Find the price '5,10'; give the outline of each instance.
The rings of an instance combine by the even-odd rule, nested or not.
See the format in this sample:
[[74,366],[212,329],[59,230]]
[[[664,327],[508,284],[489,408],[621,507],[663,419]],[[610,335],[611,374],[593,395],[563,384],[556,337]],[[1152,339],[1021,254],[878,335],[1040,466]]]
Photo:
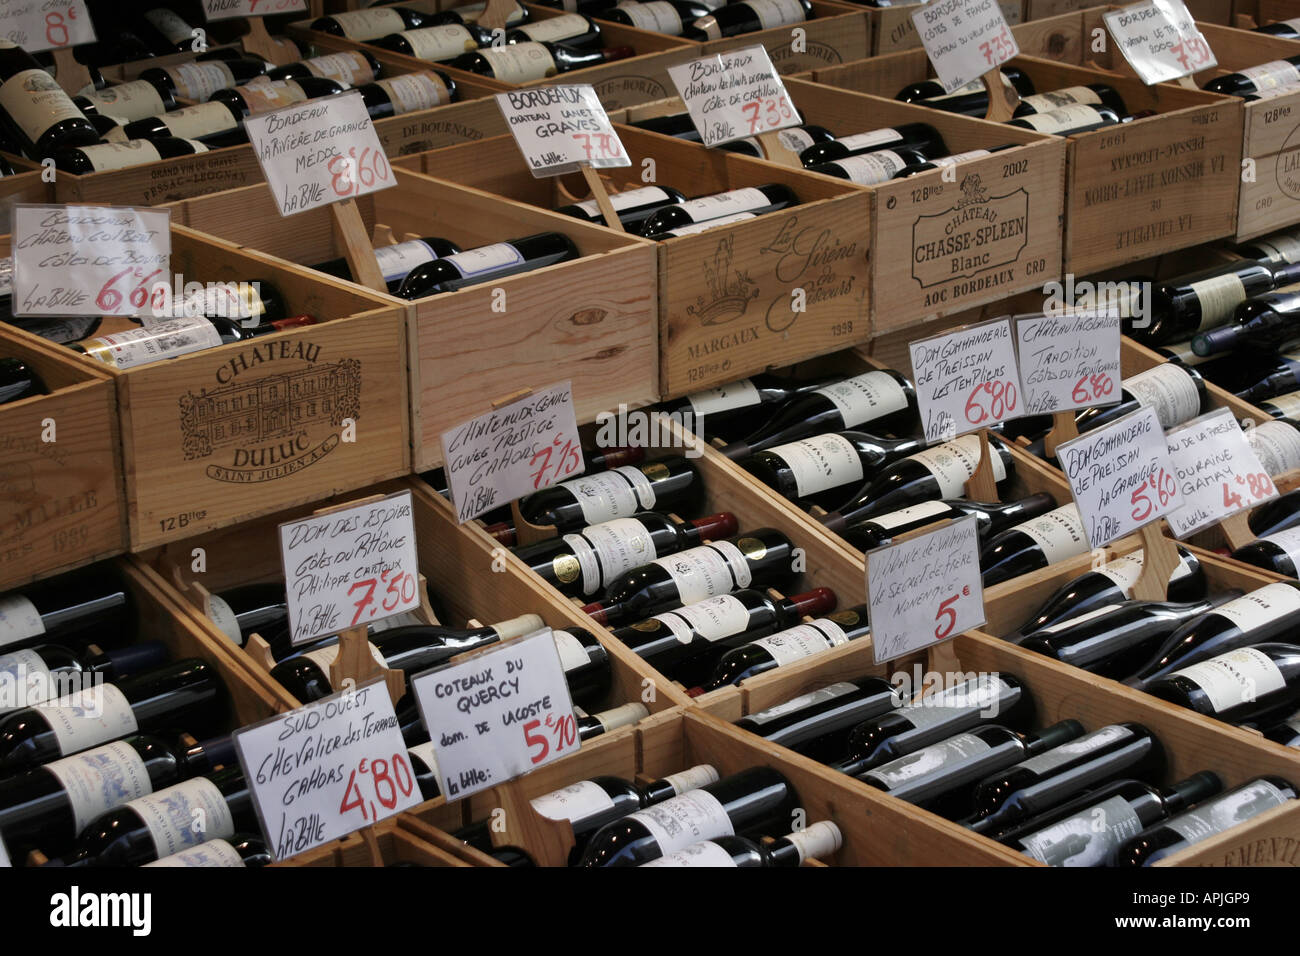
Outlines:
[[553,749],[560,753],[578,743],[578,732],[576,720],[573,714],[561,715],[548,713],[544,721],[535,719],[523,724],[522,729],[525,740],[531,751],[529,756],[532,764],[536,765],[546,759]]

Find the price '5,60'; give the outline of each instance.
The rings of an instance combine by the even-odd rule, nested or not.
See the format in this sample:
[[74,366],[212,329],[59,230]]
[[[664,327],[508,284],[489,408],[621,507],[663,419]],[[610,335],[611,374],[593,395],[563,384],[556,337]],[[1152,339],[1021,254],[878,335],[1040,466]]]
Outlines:
[[529,756],[532,764],[536,765],[545,760],[553,749],[558,755],[578,744],[578,730],[574,714],[560,715],[548,712],[544,722],[537,718],[524,724],[522,728],[525,740],[531,751]]
[[1157,500],[1160,507],[1165,508],[1176,496],[1178,492],[1176,479],[1161,468],[1131,493],[1131,503],[1134,507],[1131,513],[1132,520],[1145,521],[1154,513]]

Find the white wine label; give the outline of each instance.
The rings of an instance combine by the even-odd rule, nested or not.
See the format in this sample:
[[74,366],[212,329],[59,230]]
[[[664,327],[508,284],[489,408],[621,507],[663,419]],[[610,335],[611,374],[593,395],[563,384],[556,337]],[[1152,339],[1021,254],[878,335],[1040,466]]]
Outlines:
[[587,649],[578,638],[566,631],[557,629],[552,631],[553,637],[562,667],[567,672],[591,663]]
[[447,24],[445,25],[402,32],[398,34],[407,40],[417,58],[435,61],[451,59],[466,52],[476,50],[478,46],[470,32],[461,24]]
[[907,396],[901,384],[887,372],[875,371],[850,378],[816,390],[817,394],[822,395],[832,402],[840,413],[846,428],[852,428],[858,425],[907,408]]
[[549,51],[538,42],[525,42],[502,47],[483,47],[478,52],[489,62],[495,78],[507,83],[521,84],[551,76],[557,72],[554,60]]
[[925,729],[950,720],[956,715],[974,710],[989,710],[995,707],[1006,686],[999,678],[985,675],[973,681],[968,681],[924,698],[922,702],[908,706],[902,710],[915,729]]
[[[982,80],[976,80],[962,85],[950,92],[924,98],[924,102],[931,103],[943,101],[975,93],[982,93],[985,89]],[[1000,75],[1004,86],[1008,87],[1012,85],[1004,73]]]
[[761,725],[771,722],[789,714],[813,707],[818,704],[844,696],[858,690],[856,685],[846,682],[840,682],[791,699],[785,702],[747,716],[748,720]]
[[1300,430],[1287,422],[1279,421],[1268,421],[1245,431],[1247,442],[1258,458],[1261,464],[1270,476],[1278,476],[1287,471],[1300,467]]
[[[969,434],[935,447],[926,449],[909,457],[925,466],[935,478],[939,485],[941,498],[963,497],[965,484],[974,473],[979,464],[980,446],[978,435]],[[989,445],[993,454],[992,465],[995,481],[1001,483],[1006,477],[1006,469],[1001,456],[994,445]]]
[[973,734],[961,734],[884,764],[863,775],[862,779],[871,779],[883,785],[886,790],[893,789],[904,783],[909,783],[931,774],[950,764],[971,758],[989,750],[989,744]]
[[940,501],[930,501],[871,518],[871,523],[885,530],[892,530],[928,518],[946,517],[952,515],[952,508]]
[[744,631],[749,626],[749,611],[740,600],[729,594],[722,594],[675,610],[655,615],[654,619],[663,623],[681,643],[690,643],[695,635],[703,640],[711,642],[735,635]]
[[1202,331],[1222,324],[1231,318],[1235,308],[1247,299],[1247,293],[1243,283],[1237,274],[1230,274],[1190,283],[1189,287],[1198,300],[1201,310],[1201,318],[1197,331]]
[[1134,737],[1133,732],[1129,728],[1118,725],[1111,725],[1060,745],[1016,765],[1037,774],[1047,774],[1078,758],[1094,753],[1114,742]]
[[665,235],[676,237],[695,235],[717,228],[756,218],[756,213],[744,212],[719,217],[690,225],[673,228],[666,231]]
[[761,404],[761,396],[757,387],[748,378],[688,395],[687,399],[696,417],[703,417],[712,414]]
[[130,801],[126,804],[141,818],[150,833],[158,857],[168,856],[211,839],[227,839],[234,835],[233,819],[229,806],[217,786],[205,777],[198,777]]
[[797,127],[778,131],[778,141],[789,151],[798,153],[814,144],[814,139],[809,133]]
[[1255,701],[1261,697],[1285,687],[1285,680],[1279,668],[1265,653],[1247,646],[1173,672],[1170,676],[1180,676],[1192,681],[1206,694],[1215,713],[1221,713],[1231,708]]
[[185,63],[165,69],[173,82],[177,96],[201,102],[209,99],[217,90],[234,87],[236,81],[230,68],[224,61],[214,60],[202,62]]
[[1037,112],[1048,112],[1061,107],[1079,104],[1100,105],[1102,101],[1097,92],[1085,86],[1077,86],[1024,97],[1020,101]]
[[244,862],[238,851],[225,839],[214,839],[155,861],[144,865],[150,867],[244,867]]
[[1052,134],[1059,133],[1079,127],[1098,124],[1102,120],[1094,107],[1080,104],[1061,107],[1045,112],[1023,116],[1018,118],[1039,132]]
[[[1122,592],[1127,598],[1131,596],[1132,589],[1139,577],[1143,567],[1143,550],[1139,549],[1125,556],[1115,559],[1095,570],[1110,579]],[[1186,561],[1181,561],[1180,569],[1186,568]],[[1178,578],[1178,571],[1175,571],[1174,578]]]
[[344,36],[350,39],[362,41],[376,39],[405,29],[405,24],[399,12],[393,9],[378,8],[338,13],[331,16],[343,31]]
[[472,249],[444,257],[442,261],[453,265],[463,278],[468,278],[523,264],[526,259],[515,246],[506,241]]
[[930,159],[929,162],[935,166],[940,167],[952,166],[967,161],[991,155],[990,150],[976,149],[951,155]]
[[679,795],[707,786],[718,781],[720,776],[717,770],[711,765],[700,764],[678,773],[667,775],[661,779],[671,786],[675,793]]
[[680,203],[675,207],[686,213],[695,224],[742,212],[748,212],[765,207],[771,204],[767,196],[758,188],[748,187],[690,200]]
[[157,161],[162,158],[154,144],[147,140],[139,139],[121,143],[109,143],[78,147],[91,163],[96,172],[115,170]]
[[134,748],[125,743],[118,741],[45,764],[44,768],[56,778],[67,796],[72,809],[75,832],[79,833],[100,814],[152,792],[152,782],[142,758]]
[[1279,582],[1267,585],[1215,608],[1211,613],[1225,618],[1235,624],[1244,632],[1265,626],[1287,615],[1300,611],[1300,590],[1289,584]]
[[624,466],[610,471],[600,472],[564,482],[560,486],[567,489],[577,499],[586,523],[590,525],[616,518],[626,517],[640,510],[649,510],[653,507],[655,496],[648,480],[640,469],[630,466]]
[[1123,797],[1115,796],[1065,818],[1049,826],[1019,838],[1018,843],[1025,854],[1048,865],[1062,867],[1099,867],[1116,865],[1119,846],[1143,830],[1141,819]]
[[166,113],[164,119],[165,125],[172,136],[189,139],[215,134],[236,128],[237,124],[230,110],[222,103],[205,103]]
[[422,761],[437,781],[442,779],[439,769],[435,745],[431,740],[409,748],[409,753]]
[[690,604],[740,588],[748,587],[752,579],[752,574],[743,554],[730,542],[720,541],[709,545],[693,548],[675,555],[657,559],[652,562],[666,569],[676,584],[683,604]]
[[1297,569],[1300,569],[1300,528],[1293,528],[1259,538],[1259,540],[1271,543],[1282,549],[1291,560]]
[[349,87],[372,83],[375,78],[374,71],[364,56],[358,52],[342,52],[315,57],[301,62],[312,75],[335,80]]
[[596,713],[591,716],[598,721],[606,733],[624,726],[630,726],[647,717],[649,713],[648,709],[641,703],[628,703],[612,709]]
[[1283,722],[1285,726],[1298,733],[1300,733],[1300,712],[1298,712]]
[[86,354],[109,366],[123,370],[221,345],[220,334],[212,323],[201,317],[186,317],[155,322],[149,327],[98,337],[85,343]]
[[250,115],[258,115],[307,101],[309,97],[295,80],[281,80],[247,84],[236,89],[247,107]]
[[137,80],[85,94],[85,98],[90,101],[101,114],[110,115],[119,121],[133,121],[163,114],[166,110],[163,101],[154,85],[144,80]]
[[1071,628],[1115,611],[1121,605],[1105,605],[1091,611],[1069,618],[1062,622],[1038,629],[1032,633],[1039,634],[1053,634]]
[[[339,651],[339,644],[334,644],[327,647],[303,653],[301,657],[308,659],[315,663],[327,680],[331,679],[330,674],[331,666],[337,658]],[[373,644],[368,641],[367,646],[373,659],[382,667],[386,667],[387,663],[381,652]]]
[[400,280],[416,267],[439,258],[433,249],[423,240],[416,239],[388,246],[379,247],[374,250],[381,271],[386,282],[395,282]]
[[[477,23],[487,7],[485,0],[479,2],[461,5],[456,5],[455,9],[466,23]],[[520,4],[516,3],[507,16],[506,22],[508,26],[524,21],[529,14]],[[443,4],[430,2],[430,0],[417,0],[417,5],[407,2],[403,6],[419,9],[423,12],[436,13],[443,9]],[[571,12],[576,10],[576,0],[561,0],[561,8]],[[426,10],[418,6],[420,2],[429,3]]]
[[806,18],[806,13],[799,0],[743,0],[743,4],[753,10],[761,25],[760,29],[768,29],[803,22]]
[[0,648],[21,641],[42,635],[45,631],[44,623],[36,607],[28,598],[17,592],[6,595],[0,595]]
[[733,834],[732,824],[723,805],[708,791],[700,789],[673,798],[630,815],[647,829],[658,845],[661,853],[670,853],[700,841]]
[[619,4],[620,8],[627,16],[635,27],[674,36],[680,36],[683,29],[682,17],[671,4],[660,0],[650,0],[650,2],[641,3]]
[[894,175],[906,165],[898,155],[890,150],[881,150],[860,155],[845,157],[833,161],[833,165],[837,166],[845,173],[850,181],[860,185],[878,185],[892,179]]
[[619,518],[586,527],[580,534],[565,535],[564,540],[572,549],[582,568],[583,590],[586,595],[592,595],[610,583],[620,574],[654,561],[657,556],[652,535],[639,520],[631,518]]
[[1179,834],[1190,843],[1196,843],[1216,835],[1289,801],[1289,797],[1267,780],[1259,779],[1200,804],[1194,809],[1170,819],[1165,825]]
[[903,136],[892,128],[882,128],[877,130],[840,137],[836,141],[850,150],[864,150],[872,147],[885,145],[903,140]]
[[810,657],[849,642],[849,638],[839,626],[830,620],[821,619],[808,624],[803,624],[752,642],[768,651],[777,664],[781,666]]
[[448,91],[444,83],[431,73],[422,72],[402,75],[377,81],[393,102],[398,115],[431,108],[449,101]]
[[575,821],[614,809],[616,803],[605,790],[593,781],[584,780],[532,799],[530,803],[535,812],[548,819]]
[[1268,257],[1276,262],[1293,263],[1300,262],[1300,238],[1285,234],[1278,234],[1269,237],[1265,240],[1256,240],[1251,244],[1262,250]]
[[[647,205],[658,202],[665,202],[670,198],[667,192],[659,186],[649,186],[611,194],[609,198],[612,206],[616,212],[639,206]],[[588,200],[574,204],[576,208],[583,210],[590,217],[597,218],[601,215],[598,203],[594,200]]]
[[143,15],[145,19],[173,44],[178,44],[192,40],[191,27],[178,15],[170,10],[161,7],[148,10]]
[[1078,505],[1072,502],[1066,505],[1016,526],[1017,530],[1027,535],[1039,545],[1051,565],[1089,551],[1089,544]]
[[17,72],[0,85],[0,107],[34,144],[44,133],[60,122],[85,118],[81,111],[49,74],[39,68]]
[[727,850],[713,841],[701,841],[641,865],[645,867],[680,867],[736,868],[738,865]]
[[45,718],[54,734],[62,755],[71,755],[111,740],[119,739],[137,731],[137,722],[129,701],[114,684],[105,683],[72,693],[47,704],[38,705],[39,712]]
[[1279,60],[1241,69],[1236,72],[1252,81],[1259,92],[1300,84],[1300,69],[1286,60]]
[[852,442],[838,434],[828,434],[771,448],[770,453],[782,459],[793,473],[797,493],[801,498],[847,484],[861,482],[863,475],[862,462]]
[[1143,406],[1154,407],[1161,426],[1166,430],[1198,416],[1200,410],[1201,398],[1195,382],[1185,370],[1176,365],[1165,363],[1137,374],[1123,381],[1121,386]]
[[1264,403],[1277,409],[1283,417],[1295,421],[1300,421],[1300,391],[1292,392],[1269,399]]
[[0,656],[0,714],[42,703],[50,699],[53,682],[51,671],[41,656],[33,650],[20,650]]
[[561,16],[535,21],[521,25],[518,29],[532,41],[555,42],[578,37],[590,31],[590,25],[582,14],[570,13]]

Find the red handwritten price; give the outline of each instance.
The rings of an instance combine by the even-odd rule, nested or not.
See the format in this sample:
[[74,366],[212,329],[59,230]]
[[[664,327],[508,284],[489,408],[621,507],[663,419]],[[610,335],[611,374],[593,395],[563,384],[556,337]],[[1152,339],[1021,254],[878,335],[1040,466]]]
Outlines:
[[742,111],[749,122],[751,135],[780,127],[794,118],[795,114],[786,96],[775,97],[743,104]]
[[1162,508],[1168,505],[1178,494],[1177,481],[1162,467],[1131,493],[1131,502],[1134,506],[1130,517],[1136,521],[1145,521],[1153,514],[1157,502]]
[[267,14],[281,12],[304,10],[303,0],[249,0],[249,14]]
[[999,420],[1015,412],[1018,406],[1018,396],[1015,383],[1000,381],[982,383],[976,386],[969,395],[965,407],[965,417],[970,424],[978,425],[990,419]]
[[941,640],[951,635],[957,620],[957,615],[953,606],[961,597],[970,595],[970,588],[964,586],[960,594],[954,594],[940,603],[936,612],[935,621],[940,622],[935,629],[935,640]]
[[331,158],[327,165],[327,169],[332,176],[331,185],[337,196],[346,197],[354,195],[363,187],[368,189],[378,183],[388,182],[392,179],[391,168],[382,151],[364,147],[359,158],[356,154],[356,147],[351,147],[346,155],[339,154]]
[[[151,301],[155,310],[161,309],[165,304],[167,292],[165,288],[155,289],[151,297],[148,287],[151,280],[162,273],[160,269],[146,275],[141,268],[128,268],[111,277],[101,288],[95,300],[97,307],[107,314],[120,314],[118,310],[125,299],[135,311],[143,310],[146,304]],[[123,292],[117,288],[120,284],[129,289],[124,298]],[[137,282],[134,287],[128,287],[131,281]]]
[[[401,798],[410,796],[414,788],[414,778],[406,756],[396,752],[389,760],[378,758],[362,758],[357,766],[351,771],[339,809],[340,815],[359,808],[365,821],[378,820],[374,800],[390,812],[398,806],[400,792]],[[364,794],[361,787],[368,779],[370,795]],[[358,774],[363,778],[359,783]]]
[[522,729],[526,743],[531,748],[539,748],[529,755],[534,766],[544,760],[553,748],[559,752],[568,747],[572,747],[578,740],[576,717],[571,714],[558,716],[554,713],[548,713],[544,723],[538,719],[531,720],[523,725]]
[[1238,490],[1234,490],[1230,483],[1224,482],[1222,486],[1224,507],[1239,510],[1254,502],[1271,497],[1276,490],[1270,476],[1263,472],[1249,474],[1245,476],[1238,475],[1234,477],[1235,484],[1246,487],[1248,496],[1244,500]]
[[1180,40],[1173,43],[1170,48],[1171,53],[1185,71],[1195,71],[1212,63],[1212,56],[1207,43],[1201,36],[1185,40]]
[[1107,373],[1084,375],[1075,385],[1072,391],[1072,399],[1079,404],[1103,398],[1112,394],[1114,390],[1114,382],[1112,376]]
[[[349,587],[348,594],[349,598],[358,589],[364,590],[362,597],[354,603],[355,610],[353,618],[349,626],[355,626],[364,618],[373,618],[381,609],[386,612],[392,612],[400,605],[409,605],[416,597],[418,586],[415,576],[408,572],[400,572],[389,577],[393,569],[385,569],[379,576],[356,581]],[[379,592],[382,598],[376,605],[375,596],[381,584],[387,584],[386,589]],[[369,614],[364,613],[369,607]]]
[[77,19],[75,8],[70,8],[66,14],[58,12],[50,12],[45,16],[46,34],[46,41],[56,47],[66,46],[70,41],[70,28],[66,21]]
[[999,32],[987,41],[981,42],[979,47],[980,53],[984,56],[986,64],[991,67],[998,65],[1013,57],[1015,53],[1015,48],[1012,42],[1012,38],[1007,27],[1003,25]]
[[533,475],[533,486],[535,490],[561,481],[577,472],[582,466],[582,459],[578,443],[574,439],[562,440],[562,436],[557,436],[551,444],[540,449],[533,455],[529,463],[530,467],[542,462]]
[[573,133],[572,138],[582,146],[588,159],[616,159],[624,156],[618,138],[608,133]]

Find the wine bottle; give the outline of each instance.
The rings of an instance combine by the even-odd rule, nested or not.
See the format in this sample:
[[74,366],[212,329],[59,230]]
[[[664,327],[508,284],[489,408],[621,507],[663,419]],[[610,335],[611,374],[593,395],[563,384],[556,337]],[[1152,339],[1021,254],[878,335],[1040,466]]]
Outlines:
[[6,356],[0,356],[0,405],[30,397],[48,394],[48,390],[37,372],[24,360]]
[[1202,771],[1163,790],[1135,779],[1118,780],[1076,797],[997,836],[998,840],[1043,863],[1061,867],[1112,867],[1117,865],[1120,846],[1143,830],[1221,792],[1223,783],[1214,773]]
[[318,98],[343,92],[345,87],[336,80],[321,77],[309,76],[302,78],[272,81],[266,79],[216,91],[211,95],[211,101],[224,103],[234,112],[244,118],[263,114]]
[[842,833],[833,822],[820,821],[765,845],[742,836],[724,835],[693,844],[641,865],[647,867],[798,867],[809,859],[821,859],[833,855],[843,845]]
[[1233,559],[1257,566],[1290,578],[1300,578],[1300,528],[1291,528],[1272,535],[1262,537],[1238,549],[1231,554]]
[[1021,734],[998,724],[980,726],[875,767],[856,778],[903,800],[951,819],[968,816],[972,803],[972,787],[976,782],[1024,760],[1051,750],[1081,736],[1085,730],[1078,721],[1067,719],[1036,732]]
[[236,834],[227,839],[208,840],[198,845],[145,864],[146,867],[260,867],[268,865],[273,861],[269,850],[262,838],[245,834]]
[[242,125],[242,116],[222,102],[206,102],[127,123],[122,131],[128,140],[174,137],[199,141],[213,149],[245,142],[247,137]]
[[421,28],[439,22],[436,16],[427,15],[405,7],[395,6],[380,6],[361,10],[349,11],[318,18],[311,23],[311,29],[361,42],[371,41],[393,33]]
[[1273,397],[1266,401],[1259,403],[1258,407],[1269,414],[1272,418],[1285,420],[1291,425],[1300,427],[1300,390]]
[[693,225],[740,213],[760,214],[781,209],[798,204],[798,199],[792,190],[784,184],[775,183],[754,187],[741,188],[688,200],[658,209],[645,219],[641,231],[642,237],[666,233],[670,230]]
[[1270,476],[1279,476],[1290,470],[1300,467],[1300,431],[1288,421],[1271,420],[1246,430],[1247,442],[1258,458],[1261,464]]
[[560,262],[578,258],[580,254],[575,242],[560,233],[548,232],[474,248],[415,266],[401,284],[395,295],[408,299],[416,299],[442,292],[453,291],[472,285],[542,268]]
[[903,702],[895,685],[879,677],[865,677],[855,680],[834,683],[741,718],[734,722],[736,726],[816,760],[826,761],[842,755],[847,751],[850,732],[856,727],[901,706]]
[[1204,84],[1203,89],[1211,92],[1242,97],[1260,94],[1267,91],[1300,84],[1300,56],[1294,56],[1261,64],[1213,78]]
[[560,43],[529,41],[499,47],[489,46],[463,54],[449,61],[448,66],[513,84],[524,84],[582,68],[628,58],[635,55],[634,48],[622,46],[591,50],[572,49]]
[[961,499],[926,502],[873,518],[845,529],[841,534],[846,541],[864,552],[889,544],[899,535],[941,520],[950,519],[955,520],[968,515],[976,516],[979,540],[986,541],[1014,524],[1045,514],[1056,507],[1055,499],[1048,493],[1037,493],[1012,502],[972,502]]
[[346,87],[351,88],[373,83],[382,73],[382,67],[372,54],[364,50],[349,50],[326,54],[271,69],[266,74],[267,79],[274,81],[312,77],[320,77],[334,80]]
[[1023,97],[1013,114],[1016,117],[1049,112],[1059,108],[1081,104],[1107,107],[1115,113],[1122,115],[1129,112],[1122,98],[1114,88],[1106,84],[1085,84]]
[[485,42],[483,36],[461,24],[444,24],[442,25],[393,33],[373,41],[374,46],[433,62],[448,62],[463,54],[477,50]]
[[1117,854],[1117,865],[1131,867],[1148,866],[1198,843],[1224,832],[1265,812],[1296,798],[1297,794],[1293,785],[1280,777],[1265,776],[1199,803],[1189,810],[1146,829],[1123,844]]
[[314,317],[304,315],[264,322],[257,325],[244,325],[246,319],[234,320],[220,316],[195,316],[165,319],[142,328],[101,336],[70,345],[71,349],[112,368],[124,370],[239,341],[244,341],[263,335],[314,324]]
[[1195,368],[1169,362],[1151,368],[1125,379],[1121,383],[1121,400],[1115,405],[1089,407],[1076,415],[1076,426],[1081,433],[1109,424],[1145,406],[1153,406],[1162,427],[1167,430],[1198,416],[1206,403],[1205,380]]
[[818,588],[809,592],[779,599],[757,589],[746,589],[706,599],[614,630],[614,636],[658,671],[688,687],[695,686],[708,678],[722,655],[730,648],[761,638],[797,624],[801,617],[829,614],[836,606],[836,595],[828,589]]
[[0,776],[5,776],[139,732],[150,733],[180,725],[201,730],[213,729],[226,712],[225,690],[210,664],[192,657],[128,677],[114,683],[103,683],[44,704],[16,711],[0,719]]
[[0,835],[11,854],[25,854],[38,848],[50,857],[69,853],[79,835],[94,819],[118,806],[196,774],[207,773],[219,765],[235,763],[236,758],[229,734],[190,746],[151,735],[132,736],[53,761],[0,781]]
[[34,583],[16,591],[0,594],[0,650],[8,652],[37,643],[46,643],[77,647],[92,641],[104,647],[121,645],[134,628],[135,616],[134,602],[115,567],[100,564]]
[[723,454],[734,461],[750,457],[760,451],[815,435],[853,429],[871,422],[873,431],[897,432],[915,425],[918,413],[914,386],[902,375],[894,370],[877,370],[833,383],[799,395],[780,407],[770,420],[741,441],[731,443],[723,449]]
[[169,656],[166,646],[160,642],[150,641],[104,651],[92,646],[80,651],[53,644],[40,644],[0,655],[0,715],[57,699],[96,682],[113,681],[165,664]]
[[1253,32],[1257,32],[1289,39],[1300,39],[1300,17],[1279,21],[1254,28]]
[[681,35],[685,38],[697,42],[706,42],[763,30],[789,26],[812,18],[814,14],[810,0],[735,0],[715,9],[707,16],[697,19],[684,28]]
[[552,8],[578,12],[592,16],[596,16],[616,6],[619,0],[539,0],[538,5]]
[[595,21],[583,14],[571,12],[555,17],[535,20],[507,30],[505,37],[507,44],[534,42],[550,42],[581,50],[598,49],[602,43],[602,33]]
[[[957,498],[963,495],[966,483],[979,465],[980,445],[978,435],[970,434],[947,443],[928,448],[892,464],[879,471],[846,503],[836,510],[820,517],[821,522],[834,531],[923,502]],[[991,464],[995,480],[1000,487],[1014,475],[1014,462],[1008,448],[993,440],[989,446],[994,454]]]
[[1300,704],[1300,646],[1281,643],[1258,643],[1248,647],[1240,647],[1176,670],[1147,682],[1143,689],[1157,697],[1229,723],[1250,722],[1268,726],[1294,712]]
[[1177,670],[1234,649],[1289,637],[1300,624],[1300,582],[1289,581],[1269,584],[1219,607],[1175,631],[1151,658],[1123,682],[1141,689]]
[[862,483],[865,475],[874,475],[884,466],[926,448],[924,437],[885,438],[859,431],[844,431],[826,434],[768,448],[737,462],[747,471],[783,496],[806,508],[815,505],[831,507],[841,502]]
[[239,86],[265,74],[268,65],[262,60],[251,57],[237,60],[214,60],[203,62],[190,62],[168,67],[156,67],[144,70],[138,78],[154,85],[161,97],[171,96],[197,102],[209,101],[217,91]]
[[[1173,342],[1206,332],[1229,321],[1238,307],[1249,299],[1300,279],[1300,268],[1288,264],[1276,265],[1266,260],[1236,260],[1231,262],[1155,284],[1151,298],[1151,314],[1149,323],[1140,325],[1136,317],[1124,320],[1124,332],[1144,344],[1159,345]],[[1193,338],[1193,350],[1200,355],[1210,354],[1198,349]]]
[[208,147],[200,142],[172,137],[160,137],[153,139],[140,139],[119,143],[109,143],[55,150],[52,155],[57,169],[80,175],[132,167],[175,157],[199,154],[208,151]]
[[[461,248],[452,241],[439,237],[424,237],[391,245],[375,247],[374,253],[390,293],[395,292],[409,273],[418,266],[460,252]],[[355,281],[346,258],[340,257],[310,266],[315,270],[349,281]]]
[[[646,219],[656,211],[669,205],[687,202],[686,197],[676,189],[663,186],[647,186],[613,193],[609,196],[610,202],[625,230],[629,232],[639,232]],[[595,199],[557,207],[556,212],[592,223],[603,224],[604,218]]]
[[602,827],[591,836],[578,865],[582,867],[636,866],[683,848],[698,840],[733,834],[783,832],[789,829],[792,814],[799,805],[798,795],[788,780],[776,770],[761,766],[748,769],[632,813]]
[[31,55],[8,39],[0,38],[0,130],[19,147],[27,157],[38,160],[52,154],[56,149],[92,145],[100,140],[96,130],[49,73],[45,72]]
[[1283,495],[1252,510],[1248,519],[1248,525],[1252,533],[1262,537],[1280,532],[1300,525],[1300,489]]
[[782,666],[820,654],[870,634],[866,605],[858,605],[733,648],[720,658],[709,680],[698,688],[698,693],[704,693],[734,684]]
[[1120,115],[1105,105],[1077,104],[1021,116],[1008,122],[1009,125],[1061,136],[1068,136],[1120,124]]
[[1300,234],[1294,228],[1262,237],[1234,247],[1233,251],[1242,258],[1254,260],[1266,260],[1275,265],[1300,262]]
[[649,715],[649,711],[643,704],[632,702],[607,710],[589,714],[584,712],[580,713],[575,712],[579,739],[581,743],[624,726],[632,726]]
[[751,586],[780,586],[793,578],[792,553],[794,545],[784,533],[772,528],[761,528],[741,535],[733,541],[717,541],[664,557],[625,573],[609,584],[602,601],[585,605],[583,610],[603,625],[618,625],[644,618],[672,607],[689,604]]
[[1106,726],[1048,750],[983,779],[976,784],[972,795],[973,814],[962,823],[977,833],[990,835],[1004,831],[1060,804],[1073,797],[1125,776],[1158,777],[1164,768],[1164,751],[1150,730],[1138,723],[1125,722]]
[[192,52],[195,44],[195,32],[188,22],[179,14],[172,10],[162,7],[156,7],[144,11],[141,18],[147,31],[152,34],[156,42],[155,47],[161,55],[179,52]]
[[1300,712],[1297,712],[1278,724],[1264,731],[1264,737],[1289,748],[1300,748]]
[[139,79],[73,97],[73,102],[87,118],[99,115],[105,115],[128,121],[141,120],[176,109],[177,105],[173,96],[161,94],[157,87],[147,81]]
[[990,147],[985,149],[970,150],[946,156],[937,156],[924,162],[910,165],[894,174],[894,179],[902,179],[934,170],[956,165],[1003,151],[1016,148],[1022,144],[1009,143]]
[[1215,381],[1244,400],[1257,404],[1263,400],[1300,389],[1300,349],[1285,348],[1272,356],[1266,356],[1262,362],[1243,362],[1242,358],[1249,358],[1249,353],[1227,357],[1218,361],[1237,367],[1237,373],[1230,381],[1216,377]]
[[568,531],[650,510],[671,511],[693,507],[701,495],[701,481],[695,465],[683,456],[670,456],[636,465],[622,465],[606,471],[596,471],[557,484],[523,498],[519,503],[520,513],[530,524],[553,525],[560,531]]
[[711,13],[711,7],[691,0],[648,0],[644,2],[622,1],[618,5],[598,13],[601,19],[671,36],[681,36],[687,25]]
[[[1245,348],[1268,350],[1275,350],[1300,336],[1300,286],[1286,285],[1274,291],[1255,296],[1238,305],[1227,324],[1198,333],[1190,340],[1197,355],[1209,356]],[[1300,279],[1300,266],[1283,267],[1296,270]]]
[[1000,533],[986,543],[980,552],[980,564],[984,588],[989,588],[1008,580],[1085,553],[1090,549],[1087,534],[1077,503],[1072,502]]
[[928,123],[905,123],[897,126],[877,129],[810,144],[799,153],[800,162],[806,168],[873,151],[884,149],[933,156],[946,154],[948,150],[940,133]]
[[[981,80],[972,81],[948,93],[938,79],[928,79],[905,86],[894,98],[903,102],[918,103],[933,108],[965,115],[983,117],[987,112],[988,105],[987,92]],[[1017,68],[1005,66],[1000,69],[1003,86],[1014,89],[1020,97],[1030,96],[1036,92],[1031,78]]]

